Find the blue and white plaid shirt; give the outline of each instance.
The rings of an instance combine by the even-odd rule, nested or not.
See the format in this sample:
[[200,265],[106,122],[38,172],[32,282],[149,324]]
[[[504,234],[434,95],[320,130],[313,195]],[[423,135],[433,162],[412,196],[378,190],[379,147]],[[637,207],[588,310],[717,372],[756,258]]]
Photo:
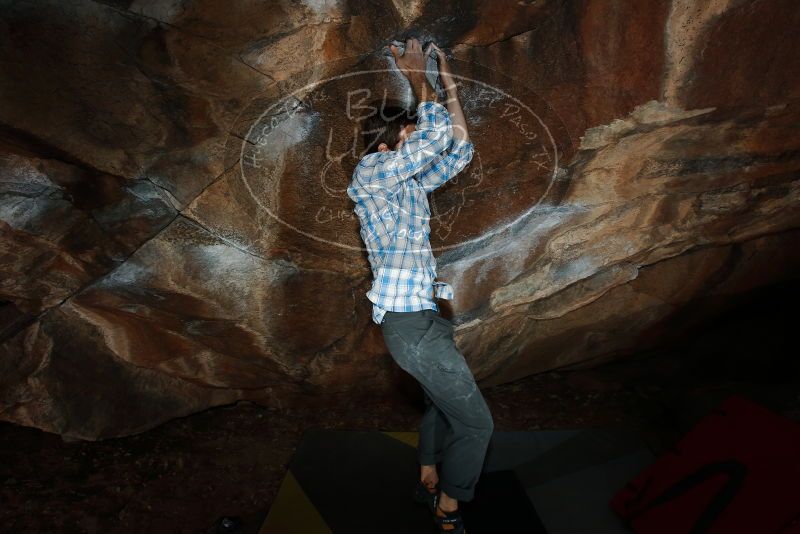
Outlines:
[[427,195],[461,171],[472,159],[474,145],[470,141],[453,138],[451,119],[448,111],[441,103],[424,101],[418,104],[416,130],[408,137],[399,150],[367,154],[361,159],[354,172],[347,193],[356,204],[354,211],[358,215],[361,226],[360,234],[366,246],[373,275],[373,285],[366,295],[373,304],[372,319],[380,325],[387,310],[405,312],[426,309],[439,310],[434,298],[453,299],[453,289],[448,283],[436,281],[436,263],[430,247],[430,210]]

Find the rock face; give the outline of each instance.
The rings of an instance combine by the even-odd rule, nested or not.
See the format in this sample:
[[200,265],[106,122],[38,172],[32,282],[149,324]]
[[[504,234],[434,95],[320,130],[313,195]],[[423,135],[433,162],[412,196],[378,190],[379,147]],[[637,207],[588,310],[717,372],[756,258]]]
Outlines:
[[76,438],[99,439],[139,432],[174,417],[244,398],[267,404],[321,407],[338,397],[395,395],[397,374],[365,296],[372,278],[346,187],[359,155],[358,120],[370,99],[384,96],[411,104],[409,89],[380,48],[385,42],[414,35],[449,48],[476,154],[464,173],[431,194],[431,239],[441,279],[454,285],[455,299],[442,305],[457,325],[456,339],[482,387],[549,369],[593,365],[649,347],[724,306],[732,295],[797,275],[800,259],[800,68],[787,51],[800,48],[800,12],[793,1],[656,0],[645,5],[584,0],[439,2],[241,2],[205,1],[25,3],[2,0],[0,56],[0,244],[0,418]]

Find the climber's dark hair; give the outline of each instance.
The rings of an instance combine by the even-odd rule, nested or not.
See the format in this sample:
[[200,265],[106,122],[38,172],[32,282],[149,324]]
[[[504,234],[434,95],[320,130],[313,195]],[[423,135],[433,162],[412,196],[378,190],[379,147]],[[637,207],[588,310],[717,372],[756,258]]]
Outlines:
[[410,123],[416,123],[416,111],[396,101],[376,100],[368,104],[377,111],[361,121],[361,131],[364,149],[364,155],[377,152],[380,144],[385,142],[392,151],[399,141],[400,130]]

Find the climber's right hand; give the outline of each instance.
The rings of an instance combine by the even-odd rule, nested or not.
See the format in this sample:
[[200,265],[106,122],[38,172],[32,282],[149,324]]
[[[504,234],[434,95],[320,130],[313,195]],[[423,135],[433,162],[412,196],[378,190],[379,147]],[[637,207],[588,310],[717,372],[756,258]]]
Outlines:
[[416,38],[409,38],[406,42],[405,48],[401,56],[398,47],[393,44],[389,46],[398,68],[406,77],[410,79],[414,77],[424,76],[426,68],[426,57],[419,42]]
[[[419,42],[416,38],[411,38],[407,40],[403,55],[399,55],[399,49],[393,43],[389,48],[396,62],[397,67],[407,78],[416,96],[417,102],[430,101],[437,102],[437,95],[427,78],[425,73],[426,69],[427,57],[423,52],[422,48]],[[424,51],[429,54],[432,49],[430,46]]]

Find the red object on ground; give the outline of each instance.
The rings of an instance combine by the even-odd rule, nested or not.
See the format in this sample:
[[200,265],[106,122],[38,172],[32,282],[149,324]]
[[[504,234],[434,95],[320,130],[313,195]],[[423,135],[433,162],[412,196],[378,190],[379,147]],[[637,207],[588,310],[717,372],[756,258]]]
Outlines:
[[800,534],[800,424],[781,416],[742,396],[736,395],[728,398],[713,412],[700,421],[671,451],[663,455],[616,494],[608,504],[637,533],[649,534],[708,533]]

